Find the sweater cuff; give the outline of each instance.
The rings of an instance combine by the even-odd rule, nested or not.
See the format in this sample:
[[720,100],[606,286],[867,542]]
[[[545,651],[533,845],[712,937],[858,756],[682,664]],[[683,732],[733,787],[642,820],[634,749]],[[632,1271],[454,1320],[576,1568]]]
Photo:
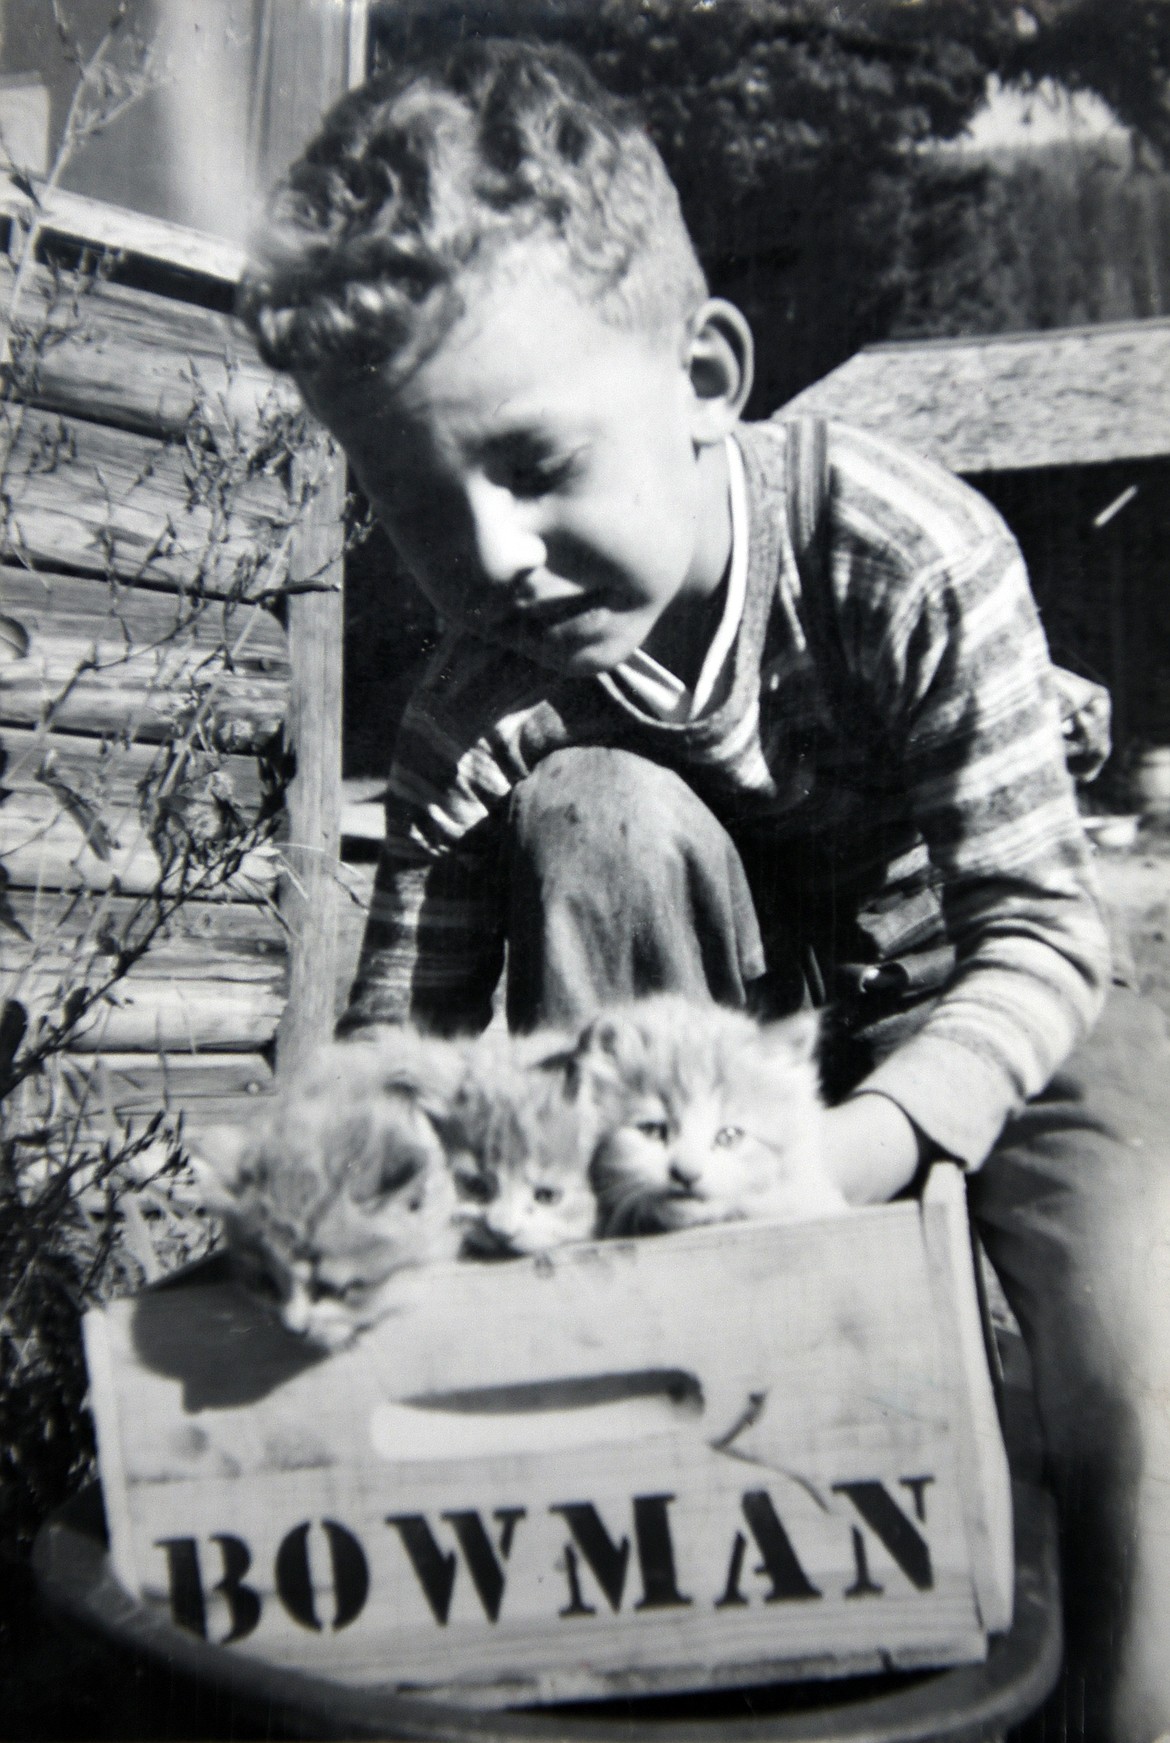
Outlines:
[[1001,1068],[962,1045],[943,1038],[923,1034],[911,1038],[885,1060],[851,1093],[880,1093],[897,1104],[918,1129],[946,1155],[973,1170],[979,1167],[994,1145],[1008,1117],[1019,1109],[1020,1099],[1008,1075]]

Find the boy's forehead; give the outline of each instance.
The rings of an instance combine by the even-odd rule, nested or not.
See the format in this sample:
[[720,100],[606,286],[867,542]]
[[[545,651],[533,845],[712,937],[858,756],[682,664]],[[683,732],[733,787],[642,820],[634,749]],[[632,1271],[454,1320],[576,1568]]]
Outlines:
[[308,402],[332,424],[355,432],[381,430],[388,435],[405,425],[439,424],[466,439],[491,440],[535,427],[586,420],[603,413],[617,390],[629,391],[643,376],[657,380],[679,353],[667,334],[640,328],[619,328],[606,321],[597,305],[577,292],[561,271],[552,274],[535,263],[530,273],[467,279],[462,313],[425,358],[404,376],[392,364],[345,372],[322,371],[303,384]]

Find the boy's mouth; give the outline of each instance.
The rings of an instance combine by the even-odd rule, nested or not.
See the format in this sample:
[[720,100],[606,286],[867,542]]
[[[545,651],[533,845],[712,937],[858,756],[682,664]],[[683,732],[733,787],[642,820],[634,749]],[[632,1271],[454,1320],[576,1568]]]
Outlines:
[[533,640],[543,640],[569,625],[580,622],[604,609],[605,601],[596,594],[582,592],[547,600],[528,603],[511,602],[496,611],[477,614],[476,625],[480,632],[497,641],[522,643]]

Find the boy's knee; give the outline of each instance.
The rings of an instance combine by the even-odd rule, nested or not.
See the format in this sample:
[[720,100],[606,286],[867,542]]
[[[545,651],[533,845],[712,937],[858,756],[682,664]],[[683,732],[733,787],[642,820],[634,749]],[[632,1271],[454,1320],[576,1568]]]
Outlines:
[[673,847],[702,852],[703,842],[726,839],[721,826],[679,775],[629,751],[584,746],[563,750],[546,757],[512,792],[509,820],[512,848],[533,863],[560,867],[584,854],[646,865],[648,856],[659,859]]

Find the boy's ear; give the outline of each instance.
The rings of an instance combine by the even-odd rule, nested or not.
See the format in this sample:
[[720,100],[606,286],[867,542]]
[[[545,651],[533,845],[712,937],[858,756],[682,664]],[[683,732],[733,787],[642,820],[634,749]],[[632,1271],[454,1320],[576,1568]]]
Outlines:
[[691,417],[693,441],[700,446],[718,442],[731,432],[741,415],[752,386],[754,374],[754,345],[749,323],[737,307],[723,298],[709,298],[701,305],[690,323],[686,345],[685,366],[691,382],[693,397]]

